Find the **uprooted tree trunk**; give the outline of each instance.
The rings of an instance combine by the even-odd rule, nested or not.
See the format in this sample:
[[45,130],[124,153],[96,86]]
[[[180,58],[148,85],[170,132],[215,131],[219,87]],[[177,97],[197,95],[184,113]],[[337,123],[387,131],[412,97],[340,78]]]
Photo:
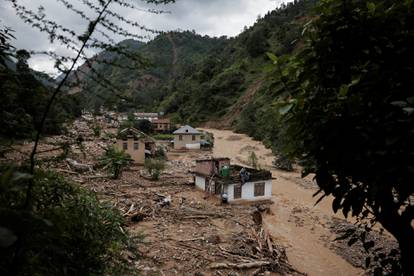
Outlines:
[[74,170],[78,172],[92,172],[93,170],[91,165],[85,164],[80,163],[75,160],[68,158],[66,160],[70,167]]

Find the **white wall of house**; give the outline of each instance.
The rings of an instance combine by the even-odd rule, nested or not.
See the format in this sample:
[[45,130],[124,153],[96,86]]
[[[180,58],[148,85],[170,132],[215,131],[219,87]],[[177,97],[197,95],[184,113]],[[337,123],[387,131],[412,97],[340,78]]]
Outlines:
[[174,134],[174,149],[189,149],[189,147],[194,147],[199,149],[200,147],[200,139],[201,135],[197,134]]
[[205,177],[199,176],[196,175],[195,179],[195,183],[196,187],[203,190],[204,191],[205,191],[205,187],[206,181]]
[[198,143],[190,144],[186,144],[186,149],[200,149],[201,146],[199,142]]
[[[237,184],[231,184],[227,185],[227,189],[228,201],[240,200],[259,200],[271,198],[272,186],[272,180],[270,179],[271,180],[259,181],[251,182],[247,182],[244,184],[242,186],[241,198],[237,199],[234,198],[234,186]],[[264,196],[254,196],[254,189],[255,183],[262,183],[264,182],[265,183],[265,187]]]

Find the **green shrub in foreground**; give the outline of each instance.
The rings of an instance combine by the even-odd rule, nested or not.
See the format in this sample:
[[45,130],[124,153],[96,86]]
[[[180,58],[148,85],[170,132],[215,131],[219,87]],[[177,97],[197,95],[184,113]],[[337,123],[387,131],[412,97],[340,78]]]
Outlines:
[[121,255],[121,251],[128,250],[134,250],[129,246],[130,238],[122,229],[123,219],[119,212],[108,204],[101,203],[92,192],[86,190],[74,184],[67,183],[64,179],[51,172],[38,172],[34,178],[34,187],[32,197],[32,211],[23,208],[28,182],[32,176],[10,169],[2,168],[0,178],[0,275],[91,275],[114,274],[119,273],[123,275],[132,273],[126,266],[126,262]]

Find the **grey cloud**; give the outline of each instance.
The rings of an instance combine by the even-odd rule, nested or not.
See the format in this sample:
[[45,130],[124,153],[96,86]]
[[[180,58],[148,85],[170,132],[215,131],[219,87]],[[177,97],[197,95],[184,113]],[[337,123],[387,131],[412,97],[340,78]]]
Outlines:
[[[140,23],[150,28],[166,31],[171,30],[194,30],[202,35],[217,36],[234,36],[240,33],[244,26],[251,26],[255,21],[258,15],[263,15],[286,1],[278,0],[177,0],[175,4],[157,6],[141,3],[142,8],[158,8],[172,12],[157,15],[130,9],[118,9],[122,16]],[[15,30],[16,41],[14,41],[16,48],[23,48],[33,50],[54,50],[61,54],[71,54],[63,45],[50,43],[45,34],[33,29],[19,19],[7,1],[0,1],[0,24],[8,26]],[[80,33],[84,31],[87,26],[86,22],[77,15],[67,11],[63,5],[53,0],[19,0],[33,10],[41,5],[45,7],[47,15],[53,20]],[[31,65],[37,70],[53,72],[53,61],[46,57],[36,56],[31,59]],[[89,16],[94,17],[94,12],[83,9]],[[71,0],[70,2],[81,7],[80,1]],[[120,40],[120,37],[113,37],[114,40]],[[131,27],[123,26],[133,32]],[[132,1],[136,3],[141,1]]]

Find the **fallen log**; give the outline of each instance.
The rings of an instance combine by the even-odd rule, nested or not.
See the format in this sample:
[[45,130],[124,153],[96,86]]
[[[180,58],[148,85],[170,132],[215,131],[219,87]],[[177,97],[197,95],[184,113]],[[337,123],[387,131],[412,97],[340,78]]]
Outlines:
[[90,179],[106,178],[110,178],[113,176],[109,175],[97,175],[93,176],[83,176],[83,178]]
[[269,265],[272,264],[268,261],[256,261],[258,262],[239,263],[214,263],[210,265],[210,268],[213,269],[228,269],[232,268],[243,269],[257,268]]
[[265,237],[268,247],[269,253],[272,254],[273,252],[273,247],[271,238],[269,233],[265,228]]
[[93,170],[91,165],[85,164],[80,163],[75,160],[68,158],[66,158],[66,162],[70,165],[70,167],[76,171],[81,172],[88,172],[86,171],[92,172]]
[[54,171],[59,172],[71,174],[76,174],[76,175],[80,173],[72,171],[69,170],[61,169],[60,169],[53,169]]
[[181,218],[183,219],[207,219],[211,217],[207,216],[199,215],[196,215],[192,216],[187,216]]

